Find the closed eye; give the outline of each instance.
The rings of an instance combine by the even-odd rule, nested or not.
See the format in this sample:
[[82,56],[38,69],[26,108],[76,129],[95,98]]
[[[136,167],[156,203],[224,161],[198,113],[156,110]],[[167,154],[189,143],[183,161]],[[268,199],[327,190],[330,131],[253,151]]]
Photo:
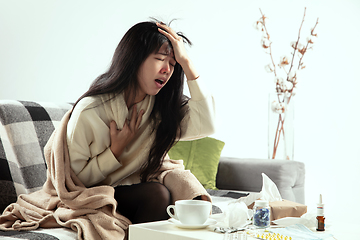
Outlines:
[[[171,62],[170,60],[169,64],[173,67],[175,67],[176,63],[176,60],[175,62]],[[163,62],[164,60],[165,62],[165,59],[159,58],[155,58],[155,59]]]

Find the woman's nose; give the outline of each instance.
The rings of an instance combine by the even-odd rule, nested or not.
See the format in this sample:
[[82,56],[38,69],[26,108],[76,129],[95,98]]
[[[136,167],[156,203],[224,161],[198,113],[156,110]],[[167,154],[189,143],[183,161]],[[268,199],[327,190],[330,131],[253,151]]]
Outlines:
[[161,73],[169,73],[170,71],[170,64],[169,63],[165,63],[162,68],[161,71]]

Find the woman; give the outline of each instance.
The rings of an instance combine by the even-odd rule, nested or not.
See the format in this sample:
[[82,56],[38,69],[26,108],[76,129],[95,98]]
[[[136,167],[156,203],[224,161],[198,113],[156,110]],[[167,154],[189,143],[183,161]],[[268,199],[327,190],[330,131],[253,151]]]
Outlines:
[[[115,188],[115,198],[118,203],[117,211],[126,217],[133,223],[137,223],[167,219],[166,207],[173,201],[180,198],[186,198],[190,196],[174,197],[172,191],[166,184],[164,170],[169,161],[174,164],[166,155],[169,150],[178,139],[186,140],[204,137],[213,133],[214,106],[212,96],[204,92],[200,87],[199,76],[185,50],[184,41],[191,43],[186,38],[163,23],[143,22],[134,26],[126,33],[116,49],[109,70],[97,78],[86,93],[75,103],[67,128],[67,142],[69,150],[71,167],[77,176],[85,186],[109,185]],[[211,200],[204,188],[195,192],[192,196],[205,200]],[[184,73],[188,81],[191,99],[186,98],[183,94]],[[194,185],[200,185],[193,178],[192,174],[182,170],[182,174],[188,174],[190,192]],[[160,174],[163,180],[159,180]]]

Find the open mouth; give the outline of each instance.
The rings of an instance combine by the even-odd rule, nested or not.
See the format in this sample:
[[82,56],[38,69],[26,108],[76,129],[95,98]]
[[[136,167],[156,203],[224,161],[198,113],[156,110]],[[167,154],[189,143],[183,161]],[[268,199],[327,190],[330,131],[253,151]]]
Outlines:
[[165,81],[160,79],[157,79],[155,80],[158,85],[163,86]]

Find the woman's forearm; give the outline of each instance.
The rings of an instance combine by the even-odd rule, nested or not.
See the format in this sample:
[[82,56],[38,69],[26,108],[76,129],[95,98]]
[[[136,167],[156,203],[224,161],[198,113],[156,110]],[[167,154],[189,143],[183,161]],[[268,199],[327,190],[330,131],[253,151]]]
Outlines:
[[182,67],[186,77],[188,81],[195,80],[199,77],[199,75],[194,65],[190,59],[188,59],[181,63],[180,64]]

